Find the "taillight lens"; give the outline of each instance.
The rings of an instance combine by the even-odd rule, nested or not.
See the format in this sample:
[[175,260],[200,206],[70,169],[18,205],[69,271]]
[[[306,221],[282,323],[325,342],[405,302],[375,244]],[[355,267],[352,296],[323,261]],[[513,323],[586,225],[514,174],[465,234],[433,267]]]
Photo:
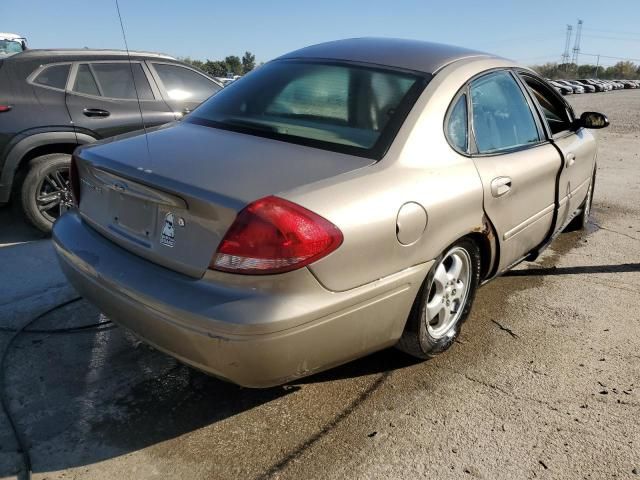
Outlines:
[[0,113],[7,112],[11,110],[13,108],[11,107],[13,106],[9,105],[0,104]]
[[248,274],[267,274],[280,273],[297,269],[307,265],[327,255],[339,247],[344,239],[338,228],[326,219],[296,204],[275,196],[269,196],[251,203],[241,211],[221,242],[210,264],[210,268],[228,272]]
[[73,204],[77,207],[79,205],[80,197],[80,182],[78,170],[77,165],[77,160],[74,154],[71,159],[70,167],[69,172],[69,180],[71,191]]

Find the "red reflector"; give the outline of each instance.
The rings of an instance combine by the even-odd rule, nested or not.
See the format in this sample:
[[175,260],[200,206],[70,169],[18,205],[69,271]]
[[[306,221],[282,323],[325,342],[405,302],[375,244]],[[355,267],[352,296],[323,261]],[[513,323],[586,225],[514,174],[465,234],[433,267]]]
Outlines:
[[327,255],[339,247],[344,239],[338,228],[327,220],[312,212],[296,204],[274,196],[270,196],[253,202],[241,211],[221,242],[210,264],[210,268],[227,272],[251,274],[265,274],[280,273],[297,269],[307,265]]
[[11,110],[12,108],[12,106],[8,105],[0,105],[0,113],[2,112],[6,112]]
[[76,207],[79,205],[80,197],[80,183],[78,170],[77,165],[77,161],[75,155],[72,155],[69,172],[69,181],[71,189],[72,198],[73,202]]

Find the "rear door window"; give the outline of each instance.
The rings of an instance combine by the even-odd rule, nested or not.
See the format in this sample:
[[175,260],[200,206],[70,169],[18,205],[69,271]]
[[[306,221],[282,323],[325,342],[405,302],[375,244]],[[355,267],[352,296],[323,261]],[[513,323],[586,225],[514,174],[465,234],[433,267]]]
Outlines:
[[95,76],[102,90],[102,95],[109,98],[126,99],[130,99],[151,100],[154,98],[151,88],[140,63],[94,63],[91,65]]
[[180,101],[187,100],[185,101],[202,102],[221,89],[219,85],[205,76],[190,69],[177,65],[157,63],[152,63],[164,86],[170,100]]
[[53,65],[45,68],[37,75],[33,81],[36,84],[50,87],[64,90],[66,86],[68,76],[70,68],[70,64],[65,64],[61,65]]
[[148,79],[140,63],[132,62],[107,63],[98,62],[79,65],[73,90],[77,92],[95,96],[100,95],[108,98],[134,100],[153,100],[154,98]]
[[88,64],[80,64],[77,71],[75,81],[73,88],[73,91],[84,94],[97,96],[101,95],[92,72]]
[[489,74],[479,78],[471,83],[470,91],[473,113],[472,117],[477,149],[479,153],[492,153],[537,143],[541,140],[533,113],[522,91],[514,78],[507,72],[502,71]]

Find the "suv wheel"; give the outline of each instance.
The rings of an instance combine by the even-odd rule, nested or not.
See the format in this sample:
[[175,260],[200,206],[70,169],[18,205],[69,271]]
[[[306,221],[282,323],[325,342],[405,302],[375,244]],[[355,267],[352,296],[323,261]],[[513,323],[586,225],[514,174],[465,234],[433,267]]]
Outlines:
[[28,221],[41,231],[47,233],[51,231],[53,223],[60,215],[63,209],[71,205],[71,197],[69,181],[69,168],[71,156],[67,154],[49,154],[32,159],[29,166],[29,170],[24,179],[21,191],[21,204]]

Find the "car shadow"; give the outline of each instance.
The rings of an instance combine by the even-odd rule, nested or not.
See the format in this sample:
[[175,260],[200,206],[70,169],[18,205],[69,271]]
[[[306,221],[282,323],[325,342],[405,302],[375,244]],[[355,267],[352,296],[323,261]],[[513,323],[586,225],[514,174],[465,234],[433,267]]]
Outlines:
[[[292,394],[305,386],[384,373],[414,365],[420,361],[394,349],[388,349],[283,386],[264,389],[245,388],[217,379],[179,363],[174,359],[142,343],[126,330],[111,325],[100,329],[70,335],[22,334],[10,352],[6,375],[8,388],[7,393],[19,430],[25,432],[34,472],[41,474],[94,464],[150,447],[215,424]],[[102,322],[106,319],[86,301],[79,301],[49,315],[32,328],[40,329],[68,327]],[[18,450],[6,430],[0,434],[5,451]],[[0,463],[0,477],[15,474],[15,467]]]
[[600,265],[586,266],[564,267],[532,268],[508,271],[502,275],[506,277],[518,277],[539,276],[562,275],[590,274],[599,273],[617,273],[640,272],[640,263],[627,263],[615,265]]

